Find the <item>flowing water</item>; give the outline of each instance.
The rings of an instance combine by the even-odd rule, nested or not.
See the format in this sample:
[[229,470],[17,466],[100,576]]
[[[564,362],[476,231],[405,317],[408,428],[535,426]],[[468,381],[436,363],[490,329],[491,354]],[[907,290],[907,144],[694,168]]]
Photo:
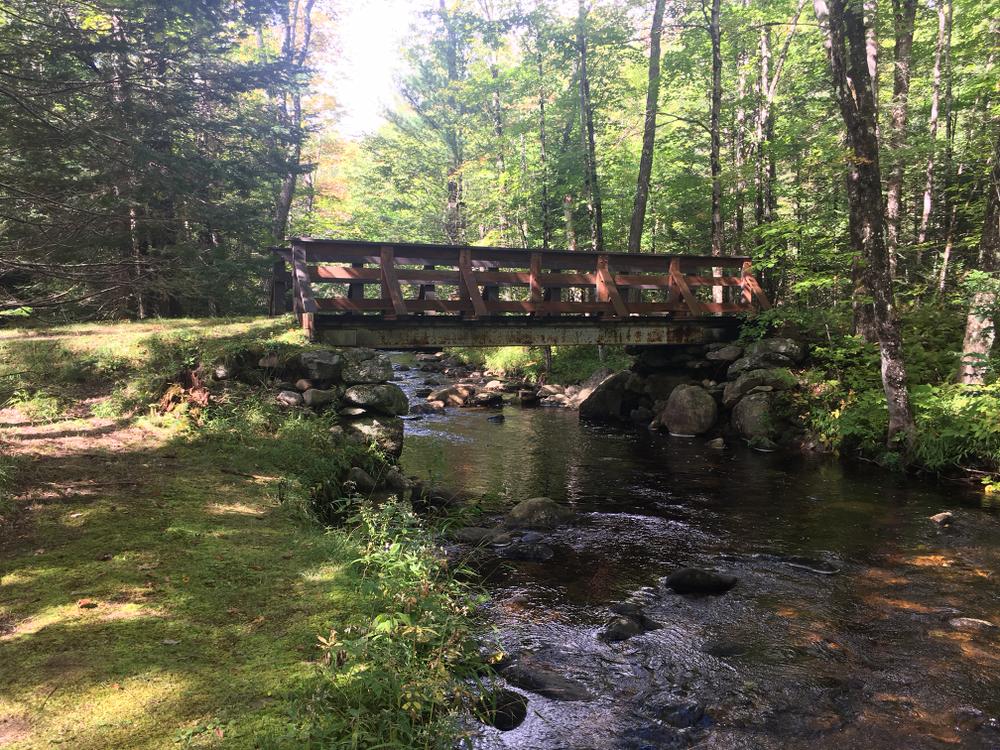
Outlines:
[[[585,693],[576,700],[555,700],[518,688],[529,699],[527,720],[511,731],[483,730],[481,748],[600,750],[607,748],[1000,748],[1000,630],[955,618],[974,618],[1000,624],[1000,588],[995,577],[1000,556],[1000,521],[976,493],[962,488],[900,477],[874,467],[732,447],[719,452],[701,441],[581,425],[572,410],[507,407],[503,424],[487,421],[492,412],[460,409],[408,422],[403,464],[410,473],[434,477],[448,486],[516,501],[542,494],[567,503],[577,512],[573,521],[545,536],[556,555],[546,562],[503,562],[485,578],[492,597],[488,613],[503,647],[544,670],[568,678]],[[704,567],[737,575],[738,585],[721,596],[678,596],[662,586],[662,578],[681,566]],[[663,626],[619,643],[605,643],[596,636],[613,615],[609,607],[628,598],[643,603],[645,614]],[[953,526],[941,529],[927,517],[945,509],[954,512]],[[403,373],[400,384],[410,393],[424,373]]]

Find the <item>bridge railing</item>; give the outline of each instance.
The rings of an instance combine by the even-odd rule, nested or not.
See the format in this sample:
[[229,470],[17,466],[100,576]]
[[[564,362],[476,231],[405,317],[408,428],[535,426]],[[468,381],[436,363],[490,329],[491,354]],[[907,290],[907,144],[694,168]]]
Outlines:
[[[616,319],[663,316],[684,318],[744,313],[771,306],[753,274],[750,257],[603,253],[401,243],[383,243],[298,238],[292,241],[290,249],[277,249],[272,290],[272,313],[285,309],[284,296],[291,285],[292,308],[307,329],[312,330],[317,313],[327,320],[334,316],[378,315],[388,320],[421,315],[451,315],[473,320],[498,316],[578,316]],[[711,291],[722,288],[722,303]]]

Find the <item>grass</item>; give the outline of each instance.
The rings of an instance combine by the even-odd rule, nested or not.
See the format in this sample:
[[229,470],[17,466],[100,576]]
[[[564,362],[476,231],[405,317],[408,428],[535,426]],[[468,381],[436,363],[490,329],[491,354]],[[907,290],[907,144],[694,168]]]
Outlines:
[[[0,352],[6,365],[4,462],[0,462],[0,747],[22,750],[62,745],[83,750],[158,748],[438,747],[452,741],[454,712],[461,700],[454,674],[468,662],[470,607],[475,597],[439,562],[428,532],[411,516],[400,526],[400,509],[367,509],[352,526],[326,530],[314,520],[315,503],[339,499],[335,479],[350,463],[377,462],[332,441],[329,417],[279,411],[262,384],[229,382],[211,385],[213,399],[206,408],[183,402],[166,416],[151,409],[177,371],[204,363],[249,361],[269,351],[287,354],[303,343],[286,320],[244,319],[77,326],[0,332]],[[45,401],[44,411],[26,406]]]

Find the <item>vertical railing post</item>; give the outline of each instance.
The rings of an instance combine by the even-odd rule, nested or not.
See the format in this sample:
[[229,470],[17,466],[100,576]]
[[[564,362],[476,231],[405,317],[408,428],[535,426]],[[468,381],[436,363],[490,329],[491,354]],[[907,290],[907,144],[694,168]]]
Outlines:
[[294,299],[296,304],[298,318],[303,329],[311,341],[315,336],[315,323],[314,316],[317,310],[317,305],[312,293],[311,284],[308,270],[306,252],[304,248],[293,243],[292,250],[292,270]]
[[[364,283],[350,283],[348,287],[348,299],[354,301],[360,300],[364,299]],[[362,269],[365,265],[362,263],[352,263],[351,267],[355,269]]]
[[[545,293],[541,285],[540,279],[541,273],[541,257],[539,253],[532,253],[529,260],[529,298],[531,302],[537,305],[543,303],[545,299]],[[536,312],[534,315],[541,314]]]
[[269,317],[275,317],[288,311],[288,304],[287,300],[288,290],[288,275],[285,262],[283,258],[276,258],[272,264],[269,310]]

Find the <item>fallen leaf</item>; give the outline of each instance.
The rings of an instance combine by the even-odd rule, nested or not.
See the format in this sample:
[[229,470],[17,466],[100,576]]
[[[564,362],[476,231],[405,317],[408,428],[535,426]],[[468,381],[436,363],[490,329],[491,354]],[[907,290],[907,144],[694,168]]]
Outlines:
[[98,603],[92,600],[87,598],[83,598],[78,601],[78,607],[88,609],[97,607]]
[[164,645],[172,646],[177,645],[181,642],[179,640],[171,639],[164,639],[164,640],[160,642]]

